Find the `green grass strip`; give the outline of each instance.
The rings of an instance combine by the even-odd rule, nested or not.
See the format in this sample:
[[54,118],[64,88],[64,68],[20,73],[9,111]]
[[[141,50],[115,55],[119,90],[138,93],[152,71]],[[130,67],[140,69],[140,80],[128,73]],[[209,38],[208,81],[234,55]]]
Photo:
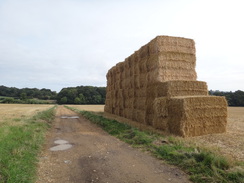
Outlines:
[[24,119],[24,125],[18,126],[11,126],[5,125],[0,128],[0,183],[30,183],[35,181],[36,177],[36,166],[38,161],[37,156],[44,141],[45,133],[50,126],[50,124],[54,118],[54,112],[55,106],[45,111],[39,112],[34,116],[30,118]]
[[190,180],[194,182],[207,183],[207,182],[226,183],[244,183],[244,168],[243,163],[237,162],[233,163],[228,161],[224,156],[218,155],[214,152],[187,144],[177,139],[172,136],[162,136],[162,135],[150,132],[142,131],[138,129],[117,121],[108,119],[98,114],[92,112],[82,111],[76,110],[78,109],[67,107],[74,111],[79,113],[92,122],[102,127],[106,131],[110,134],[120,139],[125,142],[148,151],[155,155],[157,158],[162,159],[171,164],[175,165],[179,167],[183,170],[190,176]]

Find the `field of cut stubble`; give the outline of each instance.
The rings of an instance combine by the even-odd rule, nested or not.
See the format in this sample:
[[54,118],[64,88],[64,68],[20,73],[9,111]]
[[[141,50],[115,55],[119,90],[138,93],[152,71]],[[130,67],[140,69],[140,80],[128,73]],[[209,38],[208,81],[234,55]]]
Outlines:
[[[213,150],[215,150],[228,157],[235,160],[244,161],[244,111],[244,107],[228,107],[228,116],[227,133],[206,135],[197,137],[185,138],[184,140],[191,143],[195,144],[198,146],[209,148]],[[104,105],[68,105],[71,107],[78,108],[76,109],[82,110],[98,112],[103,112],[104,110]]]
[[16,119],[19,119],[32,116],[36,114],[38,112],[43,111],[47,109],[52,107],[54,105],[49,105],[31,104],[0,104],[0,126],[2,122],[3,123],[7,123],[7,125],[15,125],[13,124],[17,121],[20,121]]

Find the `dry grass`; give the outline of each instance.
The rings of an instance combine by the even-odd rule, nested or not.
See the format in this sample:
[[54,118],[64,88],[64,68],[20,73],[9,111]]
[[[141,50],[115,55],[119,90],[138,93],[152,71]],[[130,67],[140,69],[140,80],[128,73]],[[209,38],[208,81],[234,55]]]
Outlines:
[[[45,110],[52,107],[54,105],[49,105],[31,104],[0,104],[0,124],[5,122],[8,121],[8,125],[15,125],[15,122],[17,125],[17,121],[19,125],[19,120],[16,119],[19,119],[31,116],[37,113],[38,112]],[[11,121],[11,124],[10,123],[9,121]]]

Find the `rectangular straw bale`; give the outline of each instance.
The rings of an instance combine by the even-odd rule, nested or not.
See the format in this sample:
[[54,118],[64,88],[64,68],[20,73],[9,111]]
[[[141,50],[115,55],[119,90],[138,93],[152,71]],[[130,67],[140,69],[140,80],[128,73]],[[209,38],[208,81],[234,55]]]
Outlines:
[[135,89],[134,91],[135,91],[134,95],[135,93],[135,97],[145,97],[146,99],[147,93],[146,87],[142,87],[144,88]]
[[108,113],[112,113],[112,107],[108,105],[105,105],[104,107],[104,111]]
[[147,72],[147,62],[148,58],[146,57],[147,58],[143,58],[143,59],[139,61],[139,68],[140,74],[148,73]]
[[194,41],[195,40],[178,37],[161,36],[157,36],[156,38],[152,40],[149,44],[149,54],[156,54],[160,52],[179,52],[184,53],[195,54],[195,45]]
[[118,92],[117,98],[120,99],[124,99],[124,89],[119,89]]
[[130,78],[127,78],[124,80],[125,86],[126,89],[130,88]]
[[124,117],[125,117],[125,113],[124,108],[119,108],[119,116]]
[[222,133],[226,131],[227,115],[227,103],[225,97],[207,96],[191,96],[187,97],[175,97],[171,98],[169,107],[169,111],[171,115],[169,125],[170,132],[178,135],[186,137],[191,136],[196,136],[203,135],[211,133]]
[[140,73],[140,68],[139,61],[138,61],[134,63],[134,71],[133,75],[139,75]]
[[134,104],[134,108],[141,110],[146,110],[146,98],[144,97],[137,97],[136,99],[135,97]]
[[134,98],[135,94],[135,89],[128,89],[129,98]]
[[125,108],[124,111],[124,117],[130,119],[132,119],[133,113],[133,109],[129,108]]
[[149,45],[147,44],[143,46],[139,49],[138,54],[139,52],[139,58],[140,60],[145,58],[149,56]]
[[176,62],[178,61],[183,62],[187,62],[195,65],[196,63],[196,55],[194,54],[185,53],[177,52],[161,52],[163,53],[158,53],[157,55],[160,63],[162,61],[172,62]]
[[134,98],[128,98],[130,99],[126,99],[125,102],[125,108],[130,108],[130,109],[134,108]]
[[168,132],[168,122],[169,118],[167,117],[162,117],[154,116],[152,126],[156,129],[162,130],[163,131]]
[[206,82],[198,81],[191,81],[177,80],[175,81],[159,82],[154,84],[151,88],[151,90],[148,89],[148,93],[149,91],[152,92],[148,95],[152,95],[156,97],[161,97],[165,96],[169,97],[180,96],[187,96],[204,95],[208,95],[208,90]]
[[160,62],[164,62],[163,61],[162,59],[159,63],[159,57],[156,53],[156,55],[153,55],[149,57],[146,61],[146,67],[148,72],[152,71],[153,70],[160,68],[159,67]]
[[162,60],[164,61],[159,60],[158,68],[161,69],[170,70],[174,69],[181,70],[192,70],[194,71],[195,69],[195,65],[196,67],[195,63],[193,63],[185,61],[174,61]]
[[140,88],[140,76],[139,75],[135,75],[134,78],[134,86],[136,89]]
[[136,110],[136,121],[143,124],[146,124],[146,112],[143,110]]
[[169,115],[168,111],[168,107],[169,99],[166,97],[158,97],[160,98],[155,98],[154,102],[153,103],[153,108],[155,116],[160,117],[167,117]]
[[154,114],[150,114],[149,112],[149,115],[146,111],[146,124],[152,126],[153,124]]
[[129,89],[131,89],[135,88],[135,78],[133,74],[133,77],[130,77],[129,84]]
[[162,81],[159,70],[157,69],[154,70],[147,73],[147,82],[151,84],[155,83],[156,82],[161,82]]
[[157,81],[161,81],[161,82],[165,81],[176,80],[196,80],[197,76],[196,71],[194,70],[185,70],[177,69],[179,70],[175,69],[160,69],[158,72]]
[[119,116],[119,108],[117,106],[114,110],[114,114]]
[[112,97],[112,92],[111,91],[107,91],[106,89],[106,99],[111,99]]
[[153,114],[154,115],[153,103],[154,103],[155,98],[151,98],[147,97],[146,104],[146,110],[147,114]]
[[147,86],[148,84],[147,77],[147,73],[143,73],[145,74],[140,74],[139,78],[140,82],[139,81],[140,88],[143,88]]

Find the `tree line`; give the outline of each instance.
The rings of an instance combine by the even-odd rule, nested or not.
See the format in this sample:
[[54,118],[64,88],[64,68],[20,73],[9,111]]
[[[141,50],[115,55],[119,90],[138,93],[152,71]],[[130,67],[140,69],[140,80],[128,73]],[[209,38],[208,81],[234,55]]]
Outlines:
[[57,98],[57,103],[60,104],[105,104],[106,94],[106,87],[102,87],[86,86],[79,86],[75,87],[72,87],[64,88],[58,93]]
[[229,106],[244,106],[244,91],[238,90],[234,92],[226,92],[215,90],[217,91],[210,90],[209,93],[210,95],[221,96],[225,96]]
[[106,92],[106,87],[83,86],[72,87],[64,88],[58,93],[49,89],[26,88],[20,89],[13,87],[7,87],[2,85],[1,87],[0,85],[0,103],[25,103],[32,104],[41,103],[41,104],[45,103],[49,103],[51,102],[47,100],[55,100],[56,103],[61,104],[105,104]]
[[[81,86],[64,88],[58,93],[45,88],[41,89],[33,88],[26,88],[20,89],[13,87],[8,87],[1,85],[0,88],[0,103],[49,103],[48,100],[52,100],[59,104],[105,104],[106,94],[106,87],[85,86]],[[216,91],[210,90],[209,93],[210,95],[221,96],[225,96],[228,102],[228,106],[244,106],[244,92],[240,90],[233,92],[226,92],[215,90]]]
[[13,98],[26,99],[31,99],[35,98],[43,100],[55,100],[57,95],[58,94],[54,91],[49,90],[51,89],[44,89],[46,88],[41,89],[33,88],[26,88],[20,89],[13,87],[8,87],[1,85],[0,88],[0,96],[13,97]]

